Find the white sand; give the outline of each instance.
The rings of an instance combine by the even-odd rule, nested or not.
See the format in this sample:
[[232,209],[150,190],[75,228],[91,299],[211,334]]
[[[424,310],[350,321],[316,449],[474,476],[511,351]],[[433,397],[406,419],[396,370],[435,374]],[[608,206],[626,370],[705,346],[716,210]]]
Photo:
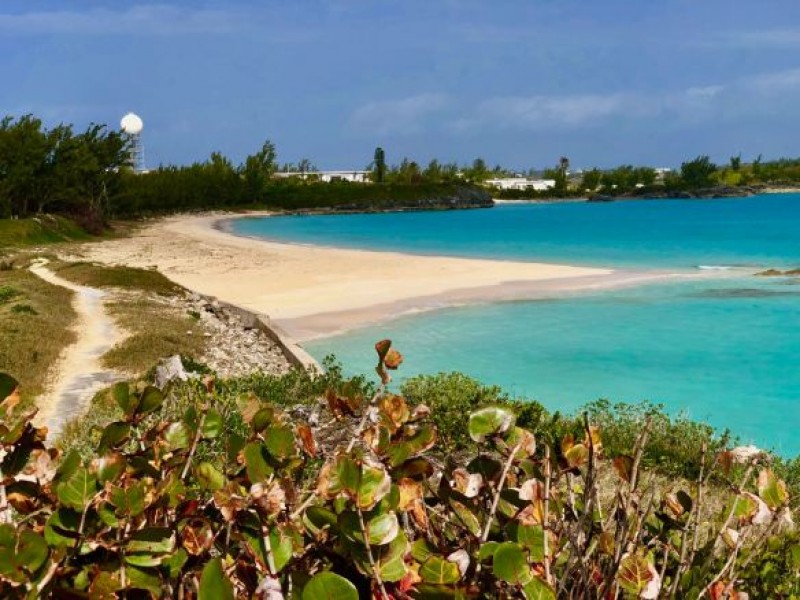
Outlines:
[[[306,338],[388,316],[396,312],[400,302],[407,311],[415,308],[415,299],[420,299],[420,308],[495,298],[502,289],[524,287],[527,295],[533,288],[570,287],[580,288],[611,276],[614,271],[553,264],[413,255],[394,252],[365,251],[269,242],[235,236],[216,229],[214,224],[231,215],[174,216],[153,222],[131,237],[82,246],[81,251],[86,259],[103,263],[156,268],[174,281],[188,288],[265,314],[277,322],[288,324],[291,332]],[[303,328],[296,325],[312,315],[325,315],[317,327]],[[335,314],[342,315],[343,323],[335,323]]]

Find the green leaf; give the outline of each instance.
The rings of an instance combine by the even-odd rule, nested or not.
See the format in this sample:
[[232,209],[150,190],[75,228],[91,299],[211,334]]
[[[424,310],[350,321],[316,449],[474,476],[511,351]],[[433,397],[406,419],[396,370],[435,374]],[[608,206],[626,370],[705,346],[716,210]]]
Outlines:
[[527,600],[556,600],[556,595],[554,590],[547,584],[538,577],[535,577],[523,587],[523,592]]
[[373,552],[377,570],[380,574],[383,580],[389,582],[396,582],[401,580],[408,573],[408,568],[405,562],[405,557],[409,550],[409,545],[408,540],[404,533],[401,531],[390,544],[373,548]]
[[126,462],[123,456],[117,453],[113,453],[95,461],[94,465],[96,469],[96,472],[100,485],[110,482],[116,481],[124,471],[126,466]]
[[247,476],[251,483],[259,483],[267,479],[275,471],[268,464],[264,455],[264,450],[263,445],[259,442],[250,442],[243,448],[243,454]]
[[490,541],[486,541],[480,548],[478,555],[478,560],[482,562],[492,557],[493,559],[494,553],[499,545],[499,542]]
[[303,518],[303,523],[310,533],[315,536],[321,532],[325,528],[337,528],[337,517],[335,513],[319,505],[313,505],[306,509]]
[[225,574],[223,570],[222,562],[220,558],[214,558],[207,563],[202,572],[200,583],[199,596],[199,600],[234,600],[233,586]]
[[303,590],[302,595],[302,600],[360,600],[356,587],[348,580],[336,574],[329,571],[325,571],[317,574],[309,581]]
[[175,547],[175,536],[171,529],[164,527],[148,527],[137,531],[132,534],[127,544],[127,552],[172,553]]
[[[389,512],[365,518],[365,526],[367,531],[367,535],[370,545],[382,545],[390,543],[399,534],[399,523],[395,512]],[[358,515],[355,511],[346,511],[339,516],[338,525],[344,535],[357,542],[364,543],[364,537],[360,527]]]
[[148,386],[142,393],[136,411],[141,414],[146,414],[160,408],[164,401],[164,394],[157,388],[153,386]]
[[544,531],[542,527],[538,525],[525,525],[514,522],[509,524],[509,537],[518,543],[529,551],[531,561],[536,562],[540,562],[544,560]]
[[122,516],[134,517],[140,515],[145,509],[145,490],[144,483],[140,482],[126,487],[113,487],[110,492],[109,497],[109,501],[115,506],[117,515]]
[[189,556],[185,549],[179,547],[178,550],[170,556],[165,558],[162,562],[162,566],[167,569],[169,573],[169,577],[174,579],[178,578],[184,565],[187,561]]
[[172,422],[165,431],[164,438],[170,451],[188,448],[192,439],[191,432],[187,426],[181,422]]
[[39,535],[29,530],[17,532],[14,526],[4,523],[0,528],[0,576],[8,579],[17,583],[22,583],[30,580],[34,574],[40,569],[47,559],[50,551],[46,541]]
[[270,531],[270,541],[275,567],[277,572],[281,572],[286,565],[291,561],[293,554],[293,543],[292,538],[287,531],[279,527],[277,527]]
[[519,544],[512,542],[506,542],[498,545],[493,558],[493,570],[495,575],[500,579],[508,583],[518,585],[525,585],[530,582],[533,576],[532,572],[527,560],[525,553]]
[[202,433],[203,437],[209,439],[213,439],[219,436],[223,429],[223,420],[219,412],[215,409],[211,409],[206,412],[205,419],[203,422]]
[[80,515],[70,509],[62,507],[52,513],[45,524],[44,535],[46,542],[52,547],[73,547],[78,537],[77,532],[79,528],[80,519]]
[[210,463],[208,461],[198,464],[195,470],[195,475],[202,488],[214,491],[224,488],[225,483],[225,476]]
[[423,563],[436,552],[436,548],[429,543],[423,536],[415,540],[411,547],[411,555],[415,560],[421,564]]
[[96,451],[100,454],[104,454],[109,449],[115,448],[128,439],[131,428],[130,424],[123,422],[113,422],[105,427]]
[[135,396],[130,394],[128,382],[117,382],[112,389],[112,393],[115,400],[126,416],[130,417],[135,413],[138,406],[138,401]]
[[15,391],[19,385],[18,381],[6,373],[0,372],[0,404]]
[[356,500],[359,506],[365,510],[370,510],[391,491],[391,479],[388,473],[381,463],[364,460],[361,465],[360,479],[357,488],[357,496]]
[[285,426],[274,426],[268,428],[264,434],[265,444],[268,451],[272,456],[279,460],[284,460],[293,456],[296,454],[295,439],[294,431],[290,428]]
[[97,491],[97,479],[86,468],[80,467],[67,479],[57,486],[57,495],[61,503],[66,506],[82,512],[89,503]]
[[787,502],[789,497],[785,482],[777,478],[771,469],[765,467],[759,474],[757,482],[757,486],[759,495],[769,507],[770,509],[774,510],[782,506]]
[[442,557],[434,555],[428,558],[420,567],[419,574],[424,582],[436,584],[452,584],[458,582],[461,578],[461,574],[458,567],[455,563],[449,561]]
[[468,429],[470,437],[476,442],[481,443],[488,437],[502,434],[508,431],[515,424],[515,416],[512,410],[506,407],[498,406],[488,406],[470,414]]
[[470,531],[473,535],[478,536],[481,532],[481,523],[474,510],[466,504],[452,497],[449,502],[451,507],[458,517],[458,521]]
[[623,589],[637,595],[643,591],[652,577],[647,559],[641,555],[628,554],[622,558],[617,576],[618,582]]
[[161,580],[156,569],[144,568],[132,565],[128,565],[126,571],[130,588],[148,590],[154,597],[160,597],[163,591]]

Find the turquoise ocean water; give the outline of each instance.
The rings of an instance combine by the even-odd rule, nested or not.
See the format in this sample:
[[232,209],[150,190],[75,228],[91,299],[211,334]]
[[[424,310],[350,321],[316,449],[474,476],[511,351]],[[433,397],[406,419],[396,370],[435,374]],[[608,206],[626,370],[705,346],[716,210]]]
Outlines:
[[406,356],[401,375],[459,370],[503,387],[514,395],[535,398],[550,408],[569,411],[597,398],[633,402],[646,399],[735,432],[746,442],[752,442],[787,455],[800,454],[800,278],[758,278],[751,274],[764,268],[800,268],[800,195],[784,194],[749,198],[700,201],[670,200],[592,204],[505,205],[489,210],[241,219],[232,223],[235,233],[291,242],[420,253],[558,262],[622,268],[697,271],[699,266],[735,266],[737,277],[653,284],[532,301],[521,301],[459,307],[403,317],[383,324],[304,344],[318,359],[333,352],[351,372],[371,373],[374,360],[373,342],[389,336]]

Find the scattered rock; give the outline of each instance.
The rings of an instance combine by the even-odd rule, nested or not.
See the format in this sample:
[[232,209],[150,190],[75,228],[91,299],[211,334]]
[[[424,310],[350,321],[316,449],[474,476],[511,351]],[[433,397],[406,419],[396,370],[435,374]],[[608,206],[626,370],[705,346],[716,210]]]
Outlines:
[[182,363],[180,356],[175,355],[162,361],[160,365],[156,367],[155,378],[155,385],[163,390],[165,385],[171,381],[176,380],[184,381],[188,380],[189,376]]

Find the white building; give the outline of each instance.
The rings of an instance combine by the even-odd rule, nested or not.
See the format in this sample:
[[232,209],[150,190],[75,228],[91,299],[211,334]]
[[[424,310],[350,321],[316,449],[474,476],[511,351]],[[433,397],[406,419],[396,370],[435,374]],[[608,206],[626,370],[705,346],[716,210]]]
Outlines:
[[485,184],[503,190],[526,190],[543,191],[551,189],[555,187],[555,180],[551,179],[534,179],[519,177],[512,178],[503,178],[486,180]]
[[313,171],[301,172],[275,172],[274,178],[289,178],[296,177],[304,180],[309,179],[313,179],[324,182],[341,181],[346,181],[356,183],[366,183],[370,181],[370,171]]

